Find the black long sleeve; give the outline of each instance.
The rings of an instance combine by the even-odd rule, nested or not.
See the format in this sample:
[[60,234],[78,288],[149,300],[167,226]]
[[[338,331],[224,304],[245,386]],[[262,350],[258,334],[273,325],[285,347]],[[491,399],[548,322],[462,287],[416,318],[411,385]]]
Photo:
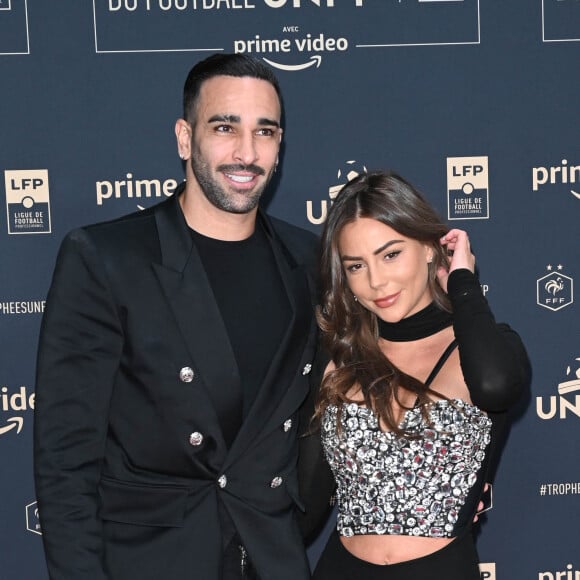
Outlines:
[[506,410],[516,402],[529,382],[531,373],[529,359],[519,336],[506,324],[497,323],[481,290],[476,276],[466,268],[452,271],[448,280],[448,293],[453,309],[453,322],[454,332],[458,342],[461,368],[473,402],[485,411],[498,412]]

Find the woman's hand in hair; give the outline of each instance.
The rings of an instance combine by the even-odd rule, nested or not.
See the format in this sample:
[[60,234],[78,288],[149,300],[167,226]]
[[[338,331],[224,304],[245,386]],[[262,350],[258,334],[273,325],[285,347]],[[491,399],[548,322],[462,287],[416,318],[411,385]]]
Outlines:
[[446,292],[447,286],[447,278],[452,271],[459,269],[467,269],[473,273],[475,269],[475,257],[471,251],[468,235],[464,230],[456,229],[452,229],[444,236],[440,240],[441,245],[445,247],[449,258],[449,267],[447,270],[443,268],[439,268],[437,274],[440,285]]
[[467,233],[463,230],[457,229],[453,229],[440,239],[441,244],[446,247],[447,253],[450,258],[449,273],[457,269],[467,269],[474,273],[475,267],[475,257],[471,251],[469,239]]

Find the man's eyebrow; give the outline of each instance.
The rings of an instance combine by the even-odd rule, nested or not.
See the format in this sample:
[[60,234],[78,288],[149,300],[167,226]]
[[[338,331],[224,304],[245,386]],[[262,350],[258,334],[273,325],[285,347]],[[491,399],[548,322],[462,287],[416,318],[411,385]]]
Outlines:
[[278,121],[266,118],[259,118],[258,120],[258,124],[262,126],[274,126],[278,128],[280,128],[280,124]]
[[216,114],[208,119],[208,123],[223,122],[240,123],[241,119],[238,115],[220,114]]
[[[377,249],[373,251],[373,255],[377,255],[379,254],[394,244],[403,242],[405,240],[395,239],[387,242]],[[341,261],[359,261],[363,259],[362,257],[355,256],[341,255]]]
[[[208,119],[208,123],[217,123],[221,122],[232,123],[240,123],[241,119],[239,115],[221,114],[216,114]],[[279,128],[280,124],[278,121],[267,118],[258,118],[257,124],[261,126],[273,126]]]

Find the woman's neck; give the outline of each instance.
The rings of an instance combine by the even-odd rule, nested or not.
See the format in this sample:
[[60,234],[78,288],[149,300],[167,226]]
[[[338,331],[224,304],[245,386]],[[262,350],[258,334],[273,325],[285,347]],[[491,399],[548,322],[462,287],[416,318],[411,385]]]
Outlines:
[[433,302],[420,311],[396,323],[391,323],[378,319],[379,336],[386,340],[396,342],[402,342],[418,340],[432,335],[452,325],[452,314],[441,309]]

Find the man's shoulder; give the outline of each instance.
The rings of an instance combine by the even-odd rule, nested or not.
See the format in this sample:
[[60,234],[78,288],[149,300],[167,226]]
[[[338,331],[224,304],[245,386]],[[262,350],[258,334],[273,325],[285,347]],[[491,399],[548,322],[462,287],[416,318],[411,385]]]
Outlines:
[[108,220],[94,223],[86,225],[81,228],[92,234],[119,232],[131,231],[136,228],[140,228],[146,226],[147,222],[154,222],[154,217],[157,209],[163,204],[168,202],[164,201],[149,208],[133,212]]
[[268,215],[268,217],[273,229],[280,238],[292,251],[301,253],[307,256],[317,256],[319,245],[319,237],[312,232],[292,224],[284,220]]
[[139,237],[147,235],[149,227],[155,227],[155,216],[158,210],[172,200],[165,200],[144,210],[140,210],[108,220],[88,224],[75,229],[70,233],[79,232],[83,232],[96,239],[101,239],[105,240],[112,236],[130,237],[136,235]]
[[85,225],[71,230],[64,239],[64,245],[73,244],[87,245],[91,246],[99,252],[108,255],[119,255],[127,252],[131,253],[144,251],[157,253],[158,239],[155,215],[163,204],[167,204],[169,199],[146,209],[134,212],[109,220]]

